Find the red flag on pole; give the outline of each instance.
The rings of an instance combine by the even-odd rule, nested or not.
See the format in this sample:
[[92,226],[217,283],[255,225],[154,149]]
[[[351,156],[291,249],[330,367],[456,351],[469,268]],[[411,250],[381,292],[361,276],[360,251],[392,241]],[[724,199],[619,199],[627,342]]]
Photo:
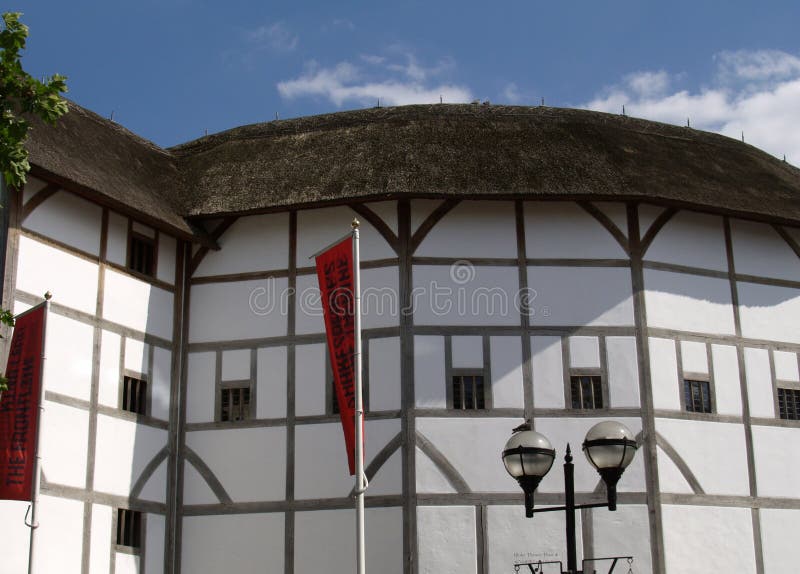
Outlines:
[[12,337],[6,372],[8,387],[0,399],[0,499],[27,501],[32,501],[32,491],[41,382],[46,305],[42,304],[18,316]]
[[326,331],[328,347],[334,376],[335,389],[346,445],[350,475],[355,475],[355,364],[354,360],[355,346],[355,322],[353,237],[348,236],[315,257]]

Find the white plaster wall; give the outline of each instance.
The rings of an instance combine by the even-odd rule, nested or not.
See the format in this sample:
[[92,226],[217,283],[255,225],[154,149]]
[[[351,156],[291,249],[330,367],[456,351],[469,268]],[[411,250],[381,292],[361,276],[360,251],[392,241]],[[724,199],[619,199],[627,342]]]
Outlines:
[[98,269],[97,264],[62,251],[22,235],[19,240],[18,264],[16,279],[16,289],[43,298],[45,291],[52,291],[54,302],[94,315],[96,309],[97,297]]
[[692,471],[706,494],[721,495],[749,495],[749,483],[744,428],[741,424],[657,418],[655,422],[657,432],[670,443]]
[[[354,480],[349,474],[343,430],[339,422],[333,423],[300,425],[295,428],[295,495],[296,499],[336,498],[348,496],[354,485]],[[379,420],[365,422],[365,469],[374,458],[400,431],[400,420]],[[400,494],[402,490],[402,475],[396,475],[394,485],[394,494]]]
[[753,435],[753,444],[758,492],[759,496],[766,496],[800,498],[800,439],[800,429],[794,428],[766,427],[754,425],[752,429]]
[[533,379],[533,393],[534,403],[537,408],[565,408],[564,400],[564,378],[561,337],[555,336],[531,336]]
[[133,422],[98,414],[97,421],[97,436],[95,466],[95,489],[99,491],[124,496],[128,495],[132,486],[140,476],[145,467],[167,443],[167,431],[140,425]]
[[[721,271],[728,271],[727,256],[722,218],[720,217],[686,211],[681,211],[673,216],[659,232],[645,255],[646,260]],[[641,229],[642,237],[646,230]]]
[[369,485],[368,496],[396,495],[401,493],[398,490],[398,477],[402,477],[403,460],[402,455],[402,451],[399,447],[381,466],[376,473],[370,480]]
[[165,520],[165,516],[149,513],[145,517],[146,522],[145,545],[145,567],[144,569],[147,574],[157,574],[164,571],[164,562]]
[[344,206],[328,208],[297,211],[297,268],[314,266],[314,261],[308,258],[351,232],[351,223],[356,216],[361,223],[360,230],[360,256],[362,261],[391,258],[397,256],[379,233],[366,221],[349,208]]
[[737,283],[739,299],[742,335],[746,337],[794,343],[800,343],[800,332],[796,327],[800,320],[800,290],[792,288],[741,282]]
[[[620,504],[615,512],[610,512],[603,508],[590,510],[593,528],[594,546],[594,556],[604,557],[609,556],[629,555],[634,557],[633,572],[640,574],[645,574],[652,571],[649,530],[649,519],[648,510],[645,505],[630,505]],[[602,572],[610,566],[610,562],[599,562],[598,567],[598,572]],[[623,561],[617,565],[617,571],[625,573],[627,564]]]
[[646,204],[641,204],[638,206],[638,210],[640,233],[642,238],[650,228],[652,224],[662,213],[666,211],[664,207]]
[[[36,552],[35,560],[37,573],[62,572],[81,572],[83,525],[83,501],[71,500],[42,495],[40,499],[39,516],[40,527],[37,529]],[[27,540],[23,547],[27,553]],[[27,556],[23,563],[27,565]],[[25,572],[26,568],[18,571]]]
[[796,510],[770,509],[760,509],[760,516],[761,538],[765,572],[771,574],[794,574],[797,569],[797,541],[800,537],[800,511]]
[[390,229],[396,234],[398,234],[397,209],[397,201],[383,201],[381,202],[372,202],[365,204],[365,205],[379,216],[383,222],[387,224]]
[[193,275],[197,277],[282,269],[287,269],[289,265],[289,213],[279,213],[241,217],[219,238],[218,242],[221,248],[219,251],[209,251],[203,259]]
[[638,359],[636,341],[635,337],[606,337],[606,348],[610,406],[614,408],[623,407],[640,407]]
[[416,474],[416,493],[456,493],[456,489],[451,485],[449,481],[439,468],[418,446],[415,450],[416,454],[415,468]]
[[[573,202],[525,202],[525,228],[526,254],[528,258],[569,258],[590,259],[627,258],[625,252],[609,232],[591,215]],[[627,229],[623,226],[622,231],[627,234]]]
[[68,192],[59,191],[34,209],[23,223],[23,227],[41,234],[93,255],[98,255],[100,250],[100,243],[102,212],[101,207]]
[[89,420],[88,412],[45,400],[41,441],[42,461],[42,468],[48,482],[81,488],[86,485],[86,470]]
[[92,504],[92,515],[90,545],[90,561],[89,570],[90,574],[108,574],[110,570],[110,561],[112,526],[112,508],[108,506],[97,504]]
[[188,353],[188,359],[186,400],[187,422],[206,422],[213,421],[215,417],[215,371],[216,357],[214,352],[205,352],[203,353]]
[[184,483],[183,488],[184,496],[183,501],[184,505],[209,504],[216,504],[221,502],[211,489],[206,480],[200,474],[190,462],[184,462]]
[[257,354],[257,378],[256,382],[257,390],[256,418],[280,418],[286,416],[287,400],[287,354],[286,347],[270,347],[258,349]]
[[416,406],[420,408],[445,408],[447,404],[446,399],[446,391],[444,345],[444,337],[438,336],[414,336],[414,368],[415,398]]
[[326,354],[325,343],[308,345],[297,345],[295,349],[295,390],[296,394],[295,401],[295,412],[298,416],[326,414]]
[[[296,573],[342,573],[355,571],[355,513],[350,509],[297,512],[295,516],[295,552],[294,557]],[[368,508],[365,512],[365,563],[367,571],[383,574],[401,574],[403,570],[403,529],[401,508]]]
[[778,351],[774,351],[773,354],[776,380],[796,382],[800,381],[800,373],[798,370],[798,361],[797,354],[792,352]]
[[751,513],[750,508],[725,508],[706,506],[702,507],[662,505],[662,520],[664,531],[664,552],[667,572],[673,573],[692,572],[735,572],[745,574],[752,574],[756,572]]
[[456,572],[460,574],[477,574],[477,559],[475,517],[475,508],[470,506],[430,507],[420,506],[417,509],[417,536],[419,568],[420,574],[438,574],[444,572]]
[[118,408],[119,404],[120,376],[120,360],[121,338],[118,334],[104,330],[101,337],[99,383],[98,398],[99,403],[103,405]]
[[454,336],[451,338],[452,362],[452,367],[457,368],[467,368],[482,369],[484,360],[483,355],[483,338],[479,336]]
[[41,190],[47,185],[46,182],[34,177],[28,176],[27,178],[27,182],[23,188],[23,192],[22,196],[23,200],[23,205],[29,201],[37,192]]
[[132,231],[150,238],[155,238],[156,232],[154,228],[134,220],[132,223]]
[[686,478],[671,458],[665,453],[663,449],[657,446],[657,461],[660,491],[666,493],[693,494],[694,490],[691,486]]
[[524,400],[522,361],[522,341],[519,337],[511,336],[490,337],[491,384],[492,402],[493,408],[523,408]]
[[157,265],[156,278],[171,285],[175,283],[176,268],[177,246],[176,240],[172,237],[160,232],[158,242]]
[[112,270],[107,268],[105,275],[103,310],[103,317],[108,320],[141,332],[149,333],[167,340],[171,340],[173,324],[173,297],[172,293],[130,276]]
[[369,411],[399,410],[401,406],[401,373],[400,340],[398,337],[370,339],[368,343],[369,355]]
[[444,203],[444,200],[424,199],[415,199],[410,202],[410,212],[411,234],[415,233],[419,227],[429,215],[433,213],[440,205]]
[[151,410],[150,415],[155,418],[162,420],[168,420],[169,416],[172,354],[169,350],[159,347],[154,347],[151,389]]
[[596,201],[592,204],[605,214],[617,227],[627,238],[628,232],[627,207],[626,203],[616,202]]
[[0,500],[0,522],[3,526],[2,536],[0,536],[0,554],[3,558],[0,570],[5,574],[26,573],[28,564],[28,549],[30,530],[24,524],[24,519],[30,502],[24,501],[14,501]]
[[737,274],[742,274],[800,281],[800,260],[791,248],[770,225],[761,223],[733,219],[731,223],[731,228],[734,258]]
[[142,340],[135,339],[128,337],[125,341],[125,350],[124,365],[125,369],[146,375],[149,370],[149,345]]
[[528,267],[528,288],[534,290],[536,295],[532,302],[531,325],[584,325],[588,326],[633,325],[633,310],[630,271],[625,268],[555,267]]
[[251,376],[251,349],[237,349],[235,350],[227,350],[222,352],[222,356],[221,377],[222,381],[250,380]]
[[226,491],[235,502],[247,502],[269,500],[283,500],[286,493],[285,489],[286,431],[284,427],[263,427],[189,432],[186,436],[186,444],[202,459],[215,475]]
[[709,370],[708,357],[706,344],[693,341],[680,341],[681,351],[682,365],[684,373],[689,373],[708,374]]
[[712,345],[712,358],[714,373],[714,390],[717,413],[725,415],[742,415],[742,400],[737,348],[733,346],[723,345]]
[[600,359],[599,339],[597,337],[575,336],[568,338],[570,363],[570,367],[575,368],[600,368],[601,364]]
[[416,256],[460,257],[517,258],[516,228],[513,202],[483,201],[462,201],[439,221],[427,235],[415,253]]
[[724,279],[645,269],[644,276],[646,289],[645,296],[648,326],[685,331],[720,334],[734,334],[734,323],[729,280]]
[[286,302],[288,283],[286,278],[269,278],[271,279],[193,285],[191,291],[189,336],[190,342],[224,341],[281,336],[285,335],[287,322]]
[[513,492],[518,490],[517,483],[507,474],[500,458],[500,454],[513,429],[521,423],[520,419],[513,418],[438,418],[418,417],[417,422],[417,431],[426,437],[450,462],[456,468],[473,491],[482,492]]
[[[224,572],[284,572],[284,513],[277,513],[263,514],[244,514],[213,516],[189,516],[183,518],[181,563],[182,571],[194,574],[218,574]],[[269,565],[269,570],[265,570],[265,565]]]
[[163,460],[159,465],[146,482],[143,487],[138,497],[143,500],[152,501],[164,504],[166,503],[167,483],[167,460]]
[[744,348],[745,371],[747,384],[749,408],[751,417],[763,417],[772,418],[776,416],[775,410],[771,371],[769,361],[769,351],[764,349]]
[[93,343],[93,328],[89,325],[70,319],[51,311],[47,316],[45,353],[46,358],[44,372],[45,388],[50,391],[89,401],[91,386]]
[[115,563],[114,574],[140,574],[140,556],[122,552],[115,552]]
[[108,261],[123,266],[127,265],[128,227],[128,218],[113,212],[109,212],[108,231],[106,249],[106,257]]

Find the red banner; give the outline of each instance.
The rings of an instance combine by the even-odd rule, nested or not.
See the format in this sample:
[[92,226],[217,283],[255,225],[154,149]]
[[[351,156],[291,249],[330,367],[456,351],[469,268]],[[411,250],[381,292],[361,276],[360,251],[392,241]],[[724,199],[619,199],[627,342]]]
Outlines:
[[316,265],[326,329],[328,347],[334,376],[335,389],[346,445],[350,475],[355,475],[355,362],[354,279],[353,238],[349,237],[316,256]]
[[11,343],[6,372],[8,388],[0,398],[0,499],[30,501],[32,497],[33,472],[36,449],[36,434],[38,418],[38,404],[40,392],[46,306],[43,304],[17,317]]

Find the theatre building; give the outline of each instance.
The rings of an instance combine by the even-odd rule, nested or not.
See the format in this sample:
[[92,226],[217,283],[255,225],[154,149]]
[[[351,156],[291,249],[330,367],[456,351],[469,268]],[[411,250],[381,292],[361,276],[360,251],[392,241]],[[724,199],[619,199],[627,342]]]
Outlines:
[[[574,454],[577,503],[604,502],[606,488],[579,448],[588,429],[601,420],[618,420],[630,429],[640,448],[618,485],[618,509],[590,508],[577,513],[577,559],[631,555],[633,573],[732,572],[774,574],[796,572],[800,516],[800,170],[740,141],[697,130],[588,111],[484,105],[439,105],[368,109],[243,126],[165,150],[74,104],[55,129],[36,124],[28,139],[33,169],[24,190],[4,190],[3,306],[19,314],[53,293],[47,322],[41,495],[36,547],[37,572],[62,574],[347,573],[355,572],[355,512],[342,430],[333,390],[313,254],[347,233],[354,218],[360,220],[365,402],[367,572],[385,574],[511,574],[517,562],[565,560],[564,512],[525,515],[522,491],[502,466],[501,453],[514,428],[527,421],[557,450],[555,465],[536,490],[535,507],[565,504],[562,462],[568,442]],[[27,502],[1,501],[0,574],[25,572],[28,558]]]

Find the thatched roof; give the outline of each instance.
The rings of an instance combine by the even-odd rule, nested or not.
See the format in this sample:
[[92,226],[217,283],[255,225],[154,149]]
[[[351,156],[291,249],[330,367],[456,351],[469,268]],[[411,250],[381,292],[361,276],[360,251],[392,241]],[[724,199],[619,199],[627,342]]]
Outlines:
[[182,217],[190,219],[382,198],[413,197],[512,198],[619,200],[638,199],[800,225],[800,170],[742,142],[708,132],[598,112],[558,108],[475,105],[423,105],[360,110],[243,126],[165,150],[75,105],[55,129],[39,127],[31,135],[31,160],[37,167],[186,232],[189,228]]

